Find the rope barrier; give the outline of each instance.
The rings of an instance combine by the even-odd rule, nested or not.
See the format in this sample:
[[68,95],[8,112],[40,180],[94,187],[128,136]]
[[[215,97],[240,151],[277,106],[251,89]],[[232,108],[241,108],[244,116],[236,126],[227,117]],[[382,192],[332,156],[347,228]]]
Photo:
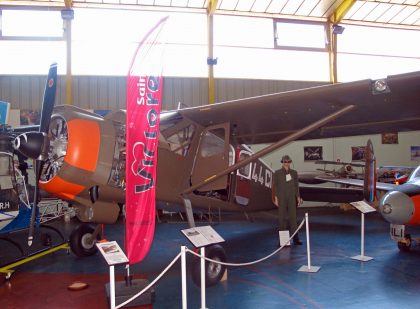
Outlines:
[[159,280],[160,280],[163,275],[166,274],[166,273],[180,257],[181,255],[181,253],[179,253],[174,259],[162,272],[159,276],[154,279],[151,283],[138,293],[129,299],[115,307],[115,309],[121,308],[133,300],[141,295],[150,288]]
[[[261,262],[271,257],[283,249],[293,238],[300,230],[305,222],[306,218],[302,220],[302,221],[294,233],[292,234],[287,242],[273,252],[266,256],[260,259],[254,261],[243,263],[230,263],[218,261],[208,258],[197,253],[187,248],[186,247],[186,252],[189,252],[194,255],[209,262],[210,262],[227,266],[231,266],[236,267],[253,265]],[[115,309],[119,309],[138,297],[148,290],[158,281],[164,276],[174,264],[181,256],[183,252],[180,252],[156,278],[148,285],[139,292],[133,296],[129,299],[115,307]]]
[[299,226],[286,243],[267,256],[257,260],[251,262],[243,263],[230,263],[218,261],[211,259],[207,257],[203,257],[199,254],[187,248],[187,251],[198,257],[206,260],[207,261],[227,266],[239,267],[242,266],[247,266],[259,263],[271,257],[280,251],[286,246],[289,241],[293,239],[293,238],[302,227],[305,222],[305,219],[303,219]]

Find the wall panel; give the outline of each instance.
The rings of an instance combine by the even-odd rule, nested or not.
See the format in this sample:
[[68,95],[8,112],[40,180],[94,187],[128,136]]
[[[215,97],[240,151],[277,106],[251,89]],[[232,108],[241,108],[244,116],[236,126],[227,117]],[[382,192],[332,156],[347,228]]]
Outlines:
[[[73,90],[73,105],[89,109],[125,109],[126,76],[74,76],[72,80]],[[232,100],[247,97],[313,86],[323,84],[312,82],[259,80],[239,79],[215,79],[216,91],[215,97],[217,102]],[[2,75],[0,79],[0,100],[10,102],[13,109],[28,109],[37,110],[41,108],[41,103],[45,85],[45,76],[25,75],[21,76],[15,75]],[[164,82],[162,105],[163,110],[177,109],[179,101],[183,107],[208,104],[208,82],[206,78],[170,77],[165,77]],[[58,76],[56,105],[65,104],[66,96],[65,76]]]

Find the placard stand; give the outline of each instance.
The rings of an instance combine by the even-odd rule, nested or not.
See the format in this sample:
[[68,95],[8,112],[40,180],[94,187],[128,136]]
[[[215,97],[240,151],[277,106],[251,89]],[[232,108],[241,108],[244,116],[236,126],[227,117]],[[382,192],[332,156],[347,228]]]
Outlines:
[[[106,294],[109,299],[110,307],[111,309],[115,309],[117,305],[121,304],[129,299],[147,286],[150,283],[144,279],[136,279],[132,280],[128,274],[126,281],[115,282],[115,265],[126,264],[130,261],[129,260],[116,241],[105,242],[97,243],[96,245],[109,266],[110,272],[110,283],[105,285]],[[155,295],[154,289],[152,288],[145,293],[144,293],[125,306],[135,306],[148,305],[153,303]]]
[[367,203],[364,201],[358,201],[356,202],[351,202],[350,204],[361,212],[361,253],[362,254],[351,257],[352,259],[361,261],[365,262],[369,261],[373,259],[373,257],[365,256],[364,253],[364,241],[365,227],[364,229],[365,221],[365,213],[368,213],[376,211],[376,209],[372,207]]
[[196,248],[200,248],[200,252],[201,258],[200,262],[201,276],[201,309],[207,309],[206,305],[205,282],[205,259],[204,261],[205,253],[205,247],[211,245],[219,243],[224,242],[224,239],[210,226],[202,226],[200,227],[195,227],[187,229],[181,230],[181,231],[187,238]]
[[307,246],[307,260],[308,264],[302,266],[297,270],[301,272],[306,272],[313,273],[318,272],[321,267],[319,266],[313,266],[311,265],[310,248],[309,228],[308,216],[308,213],[305,213],[306,232]]

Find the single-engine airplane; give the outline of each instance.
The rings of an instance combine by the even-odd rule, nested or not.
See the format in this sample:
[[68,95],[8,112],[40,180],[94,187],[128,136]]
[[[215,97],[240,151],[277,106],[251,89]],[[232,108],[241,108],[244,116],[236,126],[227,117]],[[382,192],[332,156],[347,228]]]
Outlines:
[[[169,209],[184,207],[190,226],[195,226],[192,209],[250,212],[276,208],[271,199],[272,169],[262,161],[261,157],[295,140],[336,137],[399,131],[420,130],[419,90],[420,72],[391,76],[378,80],[365,80],[278,93],[208,105],[162,112],[160,116],[160,129],[158,149],[156,193],[158,207]],[[44,99],[44,103],[39,132],[28,132],[17,137],[14,142],[16,148],[26,156],[36,159],[35,167],[40,188],[71,203],[76,210],[77,218],[83,223],[70,235],[71,250],[78,256],[92,255],[96,250],[94,243],[100,230],[99,224],[116,222],[121,206],[125,201],[126,141],[125,110],[118,110],[103,117],[75,106],[58,106],[53,109],[53,101]],[[206,268],[208,284],[218,283],[224,272],[224,267],[212,267],[208,263]],[[226,256],[220,245],[207,250],[208,257],[223,260]],[[273,143],[255,154],[245,144]],[[49,83],[56,78],[56,66],[48,78]],[[45,97],[52,97],[53,88],[46,87]],[[338,199],[351,198],[336,190]],[[98,224],[95,229],[91,223]],[[315,197],[317,191],[311,191]],[[200,282],[199,273],[196,282]]]

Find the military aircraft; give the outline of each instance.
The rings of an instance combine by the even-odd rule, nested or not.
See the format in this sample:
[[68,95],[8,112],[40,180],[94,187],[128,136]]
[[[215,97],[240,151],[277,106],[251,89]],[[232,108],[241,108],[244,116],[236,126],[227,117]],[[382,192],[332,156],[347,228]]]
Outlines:
[[[405,183],[401,184],[397,184],[380,182],[375,183],[376,190],[387,192],[381,198],[379,202],[379,210],[384,219],[390,223],[390,234],[392,239],[397,242],[398,248],[402,251],[406,251],[410,250],[413,240],[415,239],[417,244],[420,242],[420,238],[414,238],[406,231],[406,225],[413,226],[420,225],[420,166],[417,166],[410,175]],[[363,186],[363,181],[355,179],[335,179],[331,178],[326,180],[336,183],[354,186]]]
[[[181,208],[185,210],[190,226],[194,226],[193,209],[248,212],[272,209],[276,207],[271,201],[272,169],[262,161],[261,157],[295,140],[336,137],[399,131],[420,130],[419,92],[420,72],[390,76],[379,80],[364,80],[272,94],[195,107],[162,112],[160,116],[160,129],[158,149],[156,193],[157,205],[170,210]],[[47,86],[39,132],[26,132],[14,140],[14,147],[27,157],[36,159],[35,169],[40,188],[71,203],[76,210],[77,218],[83,223],[70,235],[71,250],[78,256],[92,255],[96,250],[94,243],[100,232],[99,224],[116,222],[125,200],[126,148],[125,110],[115,111],[104,117],[72,105],[53,107],[54,87]],[[207,279],[214,284],[222,277],[224,269],[207,264]],[[209,258],[225,260],[225,252],[219,245],[207,251]],[[273,143],[254,154],[246,144]],[[55,83],[56,67],[49,76],[47,85]],[[336,190],[338,198],[354,198],[354,194],[344,195]],[[309,195],[315,198],[319,193],[318,189],[310,189]],[[95,228],[90,223],[97,224]]]
[[382,182],[398,184],[402,184],[408,181],[409,177],[415,168],[416,167],[402,166],[382,166],[377,169],[377,178],[379,182]]
[[[363,169],[365,166],[365,164],[349,162],[340,162],[323,160],[319,160],[314,162],[316,164],[322,164],[325,166],[322,168],[318,168],[314,171],[307,171],[299,172],[299,182],[306,184],[322,184],[326,182],[320,178],[324,177],[353,178],[363,178],[364,173],[362,169],[362,171],[356,171],[355,167],[359,167]],[[341,167],[337,169],[327,169],[327,165],[338,165]]]
[[[391,234],[392,239],[397,242],[399,249],[403,251],[409,251],[412,244],[412,238],[405,228],[406,225],[420,225],[420,166],[418,166],[411,174],[406,183],[399,185],[393,185],[392,189],[389,188],[387,193],[381,198],[379,208],[382,215],[390,224]],[[417,245],[420,239],[418,236],[416,240]]]

